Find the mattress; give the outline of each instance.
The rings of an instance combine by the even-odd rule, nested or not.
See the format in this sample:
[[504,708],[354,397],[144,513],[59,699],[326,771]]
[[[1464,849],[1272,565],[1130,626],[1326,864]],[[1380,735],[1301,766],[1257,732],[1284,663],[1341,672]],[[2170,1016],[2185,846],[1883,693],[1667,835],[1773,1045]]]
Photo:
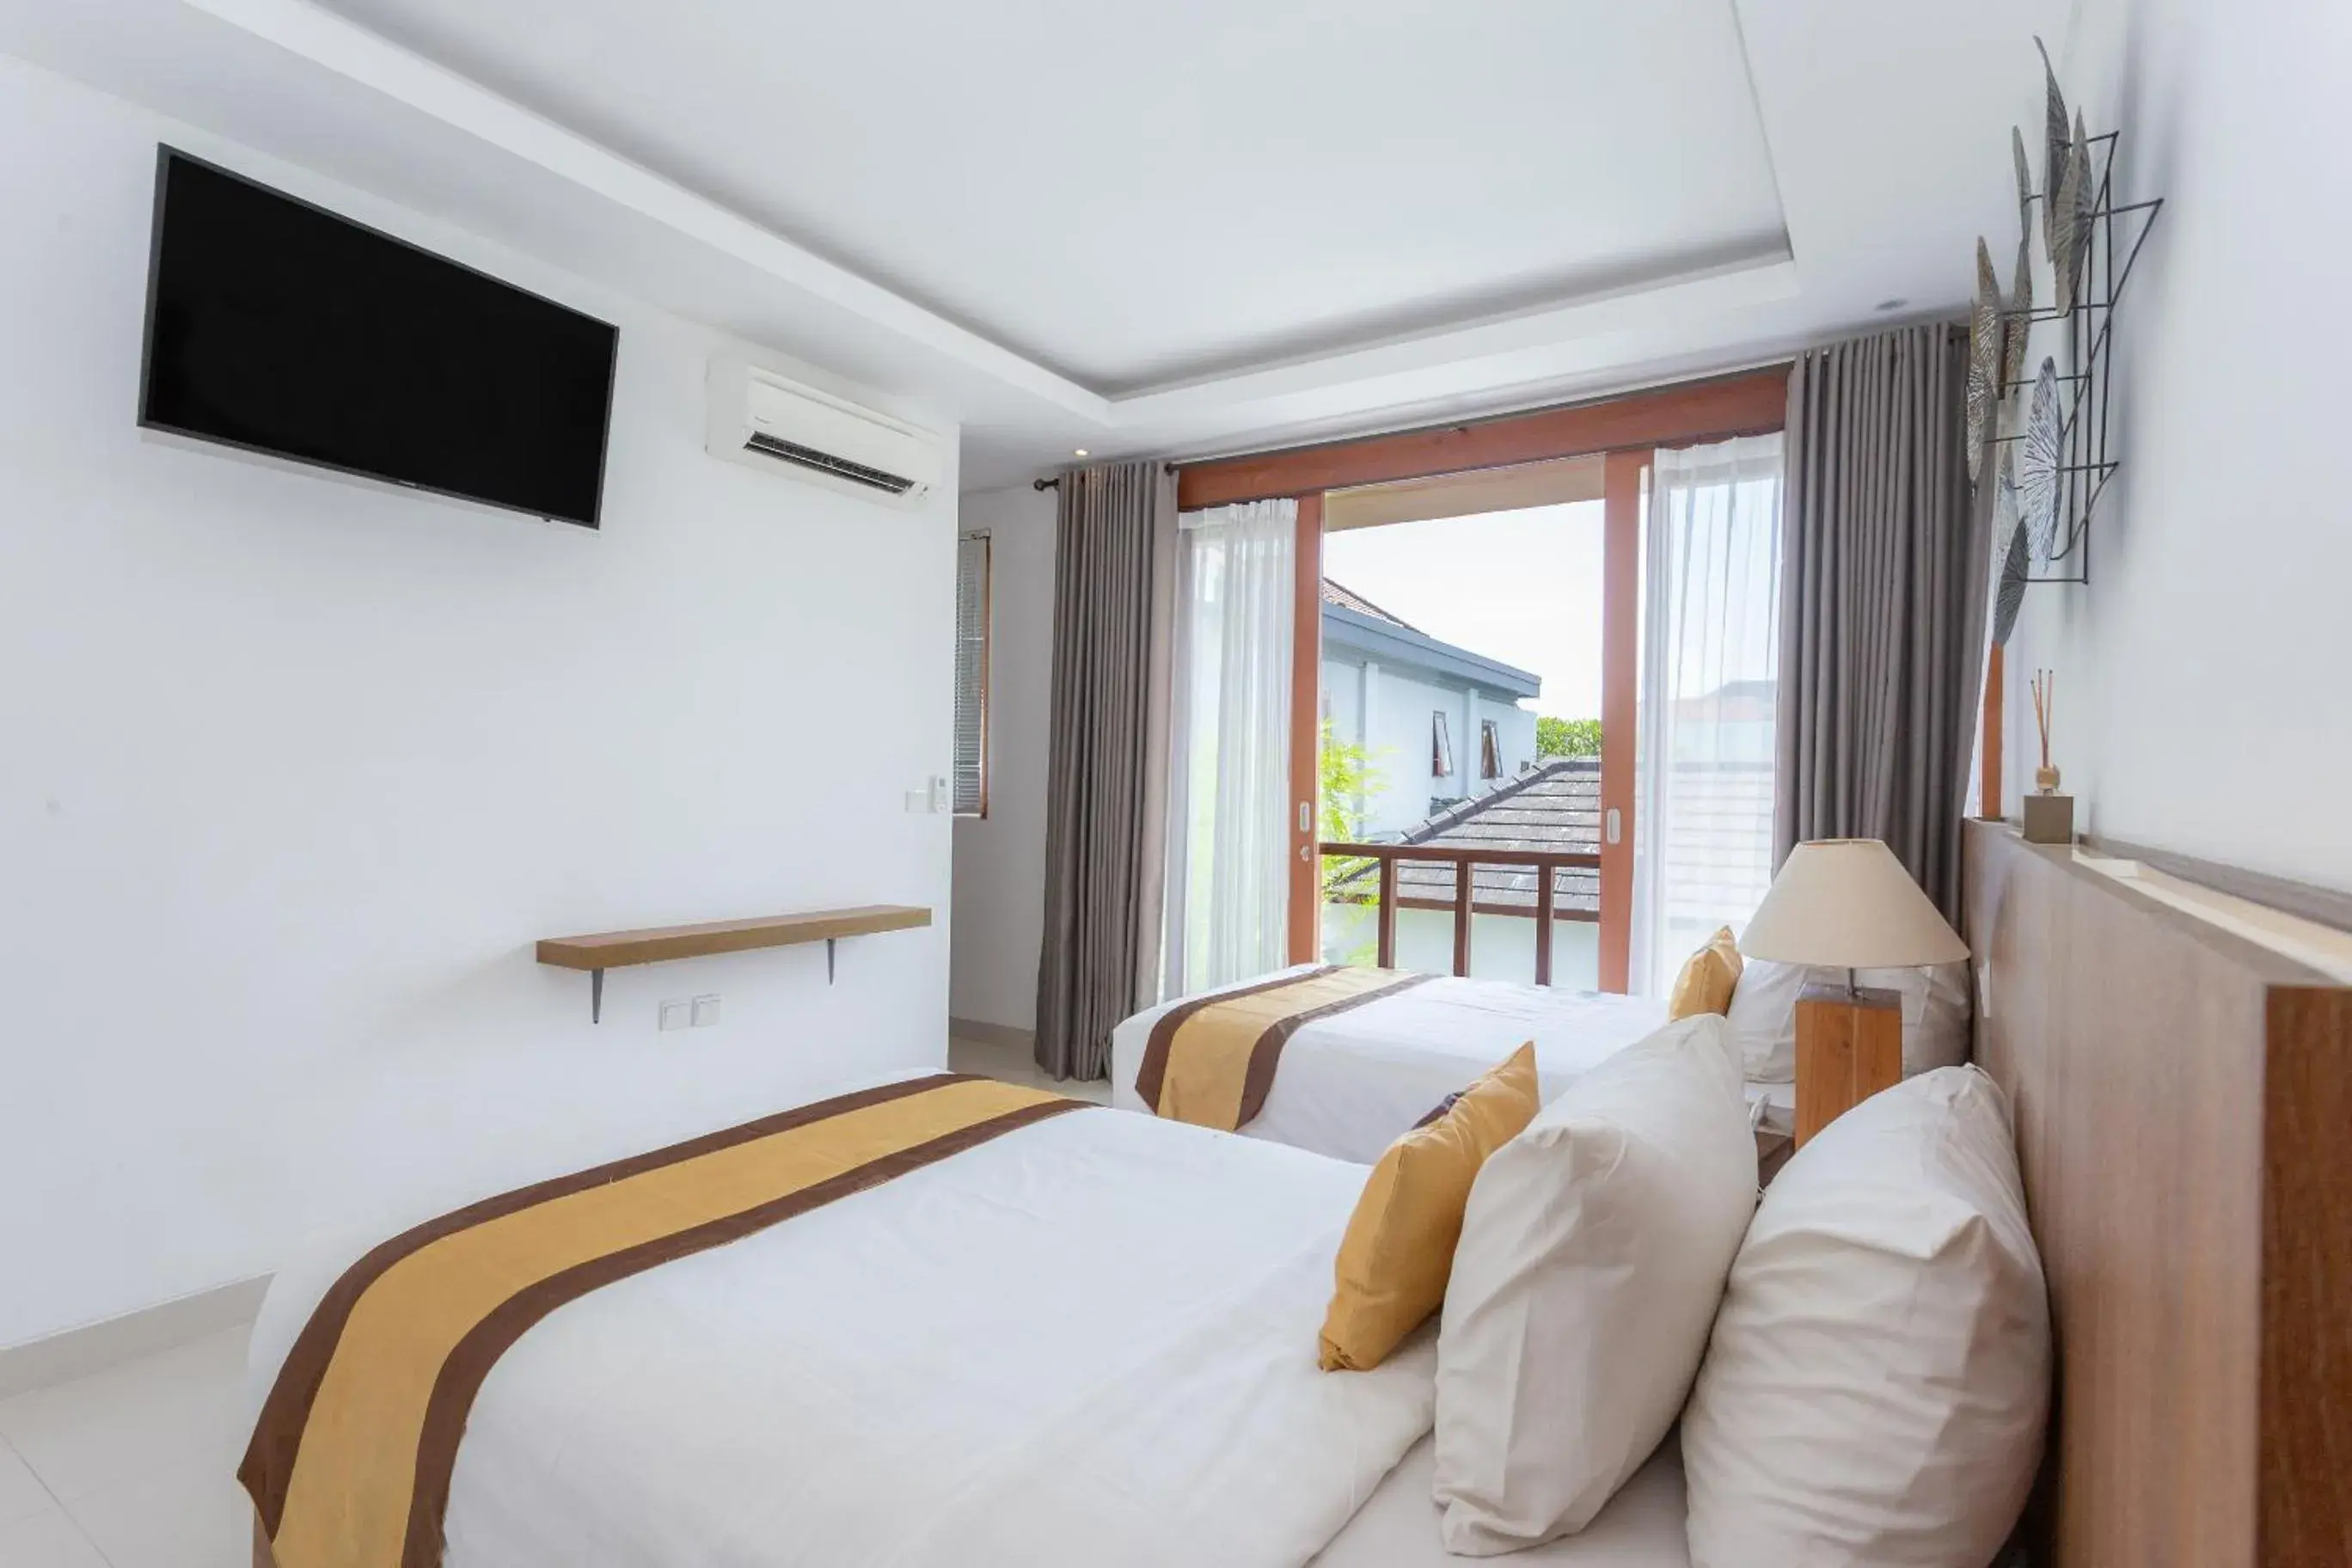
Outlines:
[[[1494,1560],[1535,1568],[1690,1568],[1685,1526],[1686,1510],[1678,1433],[1671,1433],[1652,1458],[1626,1483],[1583,1531]],[[1432,1500],[1433,1439],[1424,1438],[1408,1454],[1339,1536],[1312,1562],[1311,1568],[1455,1568],[1471,1560],[1447,1554],[1438,1533],[1439,1509]]]
[[[1536,1047],[1540,1095],[1547,1102],[1609,1056],[1657,1030],[1667,1019],[1664,1000],[1443,976],[1303,1026],[1289,1038],[1264,1107],[1242,1133],[1363,1164],[1376,1161],[1391,1142],[1444,1100],[1530,1039]],[[1113,1104],[1149,1110],[1133,1087],[1152,1026],[1176,1001],[1138,1014],[1116,1027],[1112,1042]],[[1283,973],[1307,973],[1313,966],[1299,966]]]
[[[687,1562],[719,1568],[885,1562],[908,1568],[1080,1563],[1296,1568],[1329,1542],[1433,1422],[1434,1348],[1428,1330],[1372,1373],[1322,1374],[1315,1353],[1336,1247],[1361,1186],[1362,1170],[1296,1150],[1091,1108],[1035,1123],[728,1243],[588,1292],[528,1330],[487,1374],[460,1442],[446,1513],[447,1568],[649,1568]],[[278,1275],[255,1333],[247,1409],[256,1412],[303,1321],[350,1262],[397,1227],[386,1226],[320,1248]]]

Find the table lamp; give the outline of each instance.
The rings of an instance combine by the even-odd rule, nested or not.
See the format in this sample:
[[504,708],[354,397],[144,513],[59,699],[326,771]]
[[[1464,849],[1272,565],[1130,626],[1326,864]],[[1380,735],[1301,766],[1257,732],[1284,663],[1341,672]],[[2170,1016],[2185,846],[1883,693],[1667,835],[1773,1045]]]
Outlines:
[[1832,839],[1801,843],[1793,849],[1739,940],[1742,954],[1768,962],[1846,970],[1844,985],[1808,984],[1798,1000],[1795,1020],[1797,1106],[1794,1140],[1800,1147],[1836,1116],[1902,1078],[1902,999],[1899,992],[1855,988],[1853,970],[1914,968],[1965,961],[1969,950],[1885,845],[1877,839]]

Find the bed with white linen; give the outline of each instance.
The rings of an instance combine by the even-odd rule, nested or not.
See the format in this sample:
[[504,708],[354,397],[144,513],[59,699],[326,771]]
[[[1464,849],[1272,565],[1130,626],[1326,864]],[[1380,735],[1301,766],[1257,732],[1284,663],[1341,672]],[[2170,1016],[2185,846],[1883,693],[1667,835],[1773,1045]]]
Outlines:
[[[1332,1287],[1332,1257],[1363,1182],[1362,1169],[1276,1145],[1092,1108],[1043,1121],[719,1247],[589,1292],[530,1330],[489,1372],[467,1424],[445,1514],[449,1568],[657,1565],[1175,1563],[1296,1568],[1321,1551],[1432,1424],[1433,1349],[1427,1335],[1377,1372],[1340,1377],[1318,1371],[1315,1333]],[[331,1247],[277,1277],[254,1339],[249,1405],[256,1413],[313,1306],[383,1229]]]
[[[1357,1247],[1360,1200],[1399,1193],[1355,1165],[1284,1146],[952,1075],[904,1075],[677,1144],[477,1201],[389,1240],[375,1227],[279,1272],[253,1338],[247,1480],[267,1531],[255,1562],[312,1568],[390,1561],[463,1567],[1132,1564],[1231,1568],[1441,1568],[1454,1552],[1505,1551],[1546,1568],[1807,1568],[1831,1542],[1873,1542],[1852,1559],[1981,1568],[2030,1485],[2047,1376],[2044,1300],[1998,1089],[1974,1069],[1948,1069],[1876,1096],[1822,1134],[1756,1206],[1755,1161],[1722,1019],[1663,1028],[1570,1085],[1492,1151],[1467,1193],[1441,1312],[1367,1372],[1323,1373],[1316,1353],[1342,1234]],[[421,1427],[369,1421],[368,1391],[406,1397],[431,1389]],[[715,1195],[753,1220],[680,1252]],[[599,1279],[520,1315],[556,1268]],[[465,1358],[502,1316],[520,1326],[488,1360]],[[294,1426],[269,1414],[315,1373]]]
[[[1601,1061],[1652,1034],[1667,1021],[1663,999],[1528,985],[1477,978],[1437,977],[1304,1025],[1288,1039],[1263,1108],[1241,1133],[1365,1164],[1376,1160],[1396,1136],[1524,1042],[1535,1044],[1541,1100],[1548,1103]],[[1180,998],[1139,1013],[1115,1028],[1111,1052],[1112,1104],[1130,1110],[1150,1110],[1136,1089],[1137,1076],[1153,1027],[1171,1009],[1195,998]],[[1768,1124],[1784,1130],[1793,1103],[1793,1083],[1752,1083],[1748,1094]],[[1212,995],[1312,973],[1319,966],[1301,965],[1199,994]]]
[[[1431,1496],[1434,1323],[1374,1372],[1333,1376],[1317,1369],[1316,1332],[1332,1288],[1332,1257],[1364,1181],[1361,1168],[1282,1146],[1151,1119],[1087,1109],[1038,1122],[742,1237],[591,1291],[530,1328],[488,1374],[466,1424],[445,1512],[447,1568],[839,1565],[1217,1564],[1219,1568],[1433,1568],[1446,1561]],[[1670,1444],[1587,1535],[1527,1557],[1555,1568],[1686,1568],[1678,1467]],[[376,1228],[320,1249],[277,1276],[252,1342],[247,1413],[257,1412],[298,1333],[331,1285],[384,1233]]]
[[[1511,1552],[1498,1561],[1528,1568],[1691,1568],[1685,1521],[1685,1489],[1678,1441],[1672,1435],[1582,1531]],[[1435,1468],[1433,1439],[1423,1438],[1383,1480],[1371,1498],[1313,1563],[1313,1568],[1456,1568],[1476,1560],[1447,1552],[1439,1534],[1440,1508],[1431,1498]]]

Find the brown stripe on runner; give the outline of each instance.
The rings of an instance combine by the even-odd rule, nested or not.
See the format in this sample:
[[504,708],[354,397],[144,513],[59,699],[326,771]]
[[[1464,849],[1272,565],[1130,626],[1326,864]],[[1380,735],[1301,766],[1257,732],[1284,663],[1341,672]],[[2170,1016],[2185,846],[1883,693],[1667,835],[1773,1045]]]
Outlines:
[[1178,1029],[1206,1007],[1282,987],[1316,980],[1338,972],[1339,965],[1322,965],[1299,973],[1286,973],[1235,988],[1213,992],[1178,1003],[1153,1025],[1134,1087],[1147,1107],[1157,1114],[1172,1037]]
[[1411,974],[1401,979],[1395,984],[1335,1000],[1283,1018],[1268,1027],[1253,1047],[1246,1070],[1235,1128],[1244,1127],[1259,1114],[1275,1081],[1282,1052],[1294,1033],[1305,1026],[1399,994],[1434,978],[1428,974]]
[[[591,1260],[529,1285],[499,1305],[466,1334],[444,1362],[431,1393],[421,1428],[401,1568],[438,1568],[442,1561],[445,1517],[458,1446],[474,1402],[490,1370],[524,1332],[558,1309],[597,1289],[660,1265],[741,1238],[814,1208],[882,1184],[1011,1131],[1051,1117],[1090,1107],[1090,1102],[1065,1099],[1022,1107],[875,1160],[754,1208]],[[919,1080],[935,1088],[939,1079]]]
[[453,1233],[540,1204],[825,1119],[957,1082],[973,1081],[974,1074],[938,1074],[887,1084],[818,1101],[660,1149],[491,1196],[418,1226],[373,1248],[346,1271],[324,1296],[289,1351],[260,1414],[236,1477],[253,1500],[264,1531],[273,1538],[279,1528],[299,1446],[311,1409],[352,1311],[367,1289],[401,1259]]

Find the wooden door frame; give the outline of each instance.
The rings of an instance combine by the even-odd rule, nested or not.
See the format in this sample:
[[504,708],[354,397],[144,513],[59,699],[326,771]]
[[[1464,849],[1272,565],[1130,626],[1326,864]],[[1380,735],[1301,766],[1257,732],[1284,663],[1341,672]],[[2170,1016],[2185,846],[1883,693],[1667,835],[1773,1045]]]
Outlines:
[[1324,497],[1318,492],[1297,498],[1294,557],[1294,628],[1290,698],[1290,792],[1295,807],[1290,824],[1289,890],[1286,950],[1291,964],[1318,962],[1320,952],[1320,935],[1319,770],[1321,630],[1320,622]]
[[1654,447],[1608,453],[1603,498],[1604,521],[1601,816],[1600,927],[1598,937],[1598,982],[1601,991],[1623,994],[1630,989],[1638,734],[1643,491]]
[[[1181,465],[1178,506],[1186,510],[1256,500],[1297,500],[1291,697],[1288,957],[1296,964],[1319,959],[1319,858],[1320,601],[1324,493],[1329,490],[1605,453],[1604,526],[1602,833],[1601,988],[1622,992],[1629,984],[1639,630],[1641,476],[1654,448],[1776,432],[1785,426],[1788,364],[1766,369],[1496,418]],[[1619,843],[1607,842],[1608,812],[1619,813]]]

